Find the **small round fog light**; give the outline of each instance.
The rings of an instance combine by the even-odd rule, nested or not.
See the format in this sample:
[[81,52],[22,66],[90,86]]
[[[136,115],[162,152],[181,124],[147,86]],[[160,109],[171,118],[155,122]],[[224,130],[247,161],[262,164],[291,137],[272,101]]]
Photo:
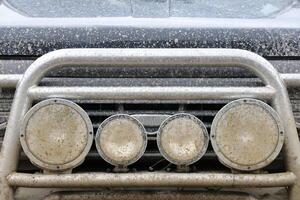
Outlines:
[[144,154],[146,148],[147,142],[147,136],[146,131],[144,127],[138,120],[133,117],[126,115],[121,114],[119,115],[115,115],[108,118],[102,122],[97,131],[95,141],[98,152],[103,159],[109,163],[115,166],[119,166],[124,167],[134,163]]
[[60,171],[70,169],[75,167],[82,163],[84,159],[91,147],[93,139],[93,130],[91,121],[85,111],[76,104],[70,101],[61,99],[50,99],[41,102],[32,107],[26,114],[21,126],[20,135],[20,139],[22,147],[26,155],[28,156],[32,163],[46,170],[50,170],[51,171],[56,170]]
[[223,164],[231,168],[239,170],[248,171],[259,169],[268,165],[277,157],[283,145],[284,139],[284,134],[280,119],[275,110],[265,103],[259,100],[251,99],[241,99],[232,102],[223,107],[216,115],[213,121],[210,135],[213,148],[219,159]]
[[164,158],[170,162],[177,165],[189,165],[199,160],[205,153],[207,149],[209,140],[208,134],[206,129],[203,123],[199,119],[192,115],[188,114],[176,114],[166,119],[161,125],[158,131],[157,139],[157,143],[160,151]]

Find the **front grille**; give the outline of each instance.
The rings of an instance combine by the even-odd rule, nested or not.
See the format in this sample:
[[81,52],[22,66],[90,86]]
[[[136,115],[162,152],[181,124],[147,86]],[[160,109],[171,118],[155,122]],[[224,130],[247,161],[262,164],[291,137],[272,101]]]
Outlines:
[[[81,100],[71,99],[85,110],[88,114],[93,123],[94,133],[95,133],[101,122],[110,116],[121,113],[130,115],[145,114],[172,115],[178,113],[188,113],[194,115],[198,118],[203,121],[209,133],[212,121],[217,112],[230,101],[226,100],[204,100],[184,102],[171,101],[155,102],[139,101],[141,102],[131,101],[107,101]],[[225,83],[225,86],[256,86],[262,84],[257,78],[228,78],[222,79],[212,78],[200,81],[195,78],[176,78],[172,79],[152,78],[125,79],[113,78],[91,78],[88,83],[107,85],[113,82],[116,84],[124,83],[122,85],[135,83],[135,85],[144,84],[151,81],[152,85],[174,85],[178,86],[183,85],[200,85],[204,82],[212,86]],[[170,171],[175,170],[176,166],[170,163],[163,158],[159,152],[156,142],[156,135],[151,134],[148,138],[148,145],[144,156],[137,162],[130,166],[130,170],[145,171],[165,170]],[[91,150],[83,164],[73,170],[76,171],[111,171],[114,167],[103,160],[97,153],[95,145],[93,145]],[[204,157],[190,167],[191,171],[215,170],[228,171],[229,169],[223,166],[218,160],[212,149],[211,144],[209,144],[208,150]],[[4,121],[7,119],[12,101],[14,90],[10,89],[3,89],[1,94],[0,109],[1,116]],[[65,77],[63,78],[48,78],[43,81],[41,85],[49,85],[53,86],[64,85],[78,85],[82,83],[82,78],[75,78]],[[28,172],[38,171],[39,169],[32,165],[23,152],[19,166],[19,171]],[[265,170],[278,172],[283,170],[283,165],[282,158],[280,155],[273,163],[265,168]],[[300,103],[300,94],[297,89],[290,90],[293,103]],[[300,115],[300,110],[298,104],[293,104],[295,117]],[[146,130],[151,133],[157,131],[158,127],[146,127]],[[2,131],[1,137],[5,133]]]
[[[49,73],[48,77],[43,79],[40,85],[45,86],[152,86],[220,86],[262,86],[261,81],[248,71],[235,67],[213,68],[205,68],[191,67],[187,69],[183,67],[174,68],[170,67],[155,67],[134,67],[127,69],[120,67],[89,68],[81,67],[74,69],[69,67]],[[130,115],[141,114],[153,114],[170,115],[178,113],[188,113],[194,115],[198,118],[203,121],[209,133],[213,118],[220,109],[230,101],[222,100],[192,101],[186,102],[174,101],[152,102],[142,101],[106,101],[82,100],[70,99],[79,104],[88,114],[93,123],[95,133],[101,122],[110,116],[121,113]],[[165,160],[160,154],[157,147],[155,135],[150,135],[145,155],[136,163],[129,167],[133,170],[171,170],[175,167]],[[94,145],[84,163],[75,169],[75,171],[110,171],[113,167],[104,161],[98,154]],[[208,150],[204,157],[194,164],[191,169],[198,170],[229,170],[220,164],[210,144]],[[7,121],[14,94],[14,89],[1,88],[0,97],[0,121],[3,122]],[[32,62],[31,60],[4,60],[8,68],[0,66],[1,70],[6,73],[23,73]],[[295,60],[273,60],[269,61],[282,73],[292,73],[297,72],[299,61]],[[300,89],[289,89],[289,92],[293,108],[295,119],[300,122]],[[35,171],[39,169],[31,164],[23,153],[19,167],[19,171]],[[280,171],[283,169],[282,160],[281,156],[266,168],[267,170]],[[146,127],[148,132],[155,132],[159,127]],[[0,145],[5,131],[5,128],[0,131]]]

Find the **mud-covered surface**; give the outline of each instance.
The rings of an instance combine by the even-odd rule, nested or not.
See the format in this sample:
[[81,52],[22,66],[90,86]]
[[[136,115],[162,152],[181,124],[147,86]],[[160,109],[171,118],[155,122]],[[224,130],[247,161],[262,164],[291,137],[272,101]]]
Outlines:
[[53,50],[65,48],[235,48],[248,50],[263,56],[283,56],[294,57],[300,56],[299,48],[300,44],[299,2],[294,0],[278,1],[273,0],[253,1],[249,0],[245,1],[236,0],[224,1],[166,0],[118,0],[110,1],[106,0],[100,1],[88,0],[83,3],[77,0],[63,2],[55,0],[34,1],[12,0],[4,0],[0,5],[0,55],[7,56],[39,56]]
[[[185,27],[179,27],[174,22],[164,21],[150,26],[146,25],[142,22],[136,25],[125,26],[120,24],[118,25],[99,24],[79,26],[72,26],[50,25],[33,26],[29,25],[16,26],[2,25],[0,20],[0,55],[11,56],[39,56],[51,51],[64,48],[237,48],[251,51],[263,56],[300,56],[300,27],[291,29],[277,28],[224,28],[213,28],[197,26],[195,22],[189,25],[183,21]],[[163,23],[168,23],[168,25],[162,24]]]
[[[94,78],[152,78],[177,78],[204,78],[208,80],[208,78],[234,78],[233,81],[237,78],[252,78],[256,76],[247,70],[236,67],[212,67],[214,66],[205,67],[191,66],[188,71],[185,67],[161,66],[147,66],[143,67],[139,66],[129,68],[121,66],[106,67],[90,66],[75,66],[77,67],[68,66],[66,67],[62,67],[48,73],[47,76],[55,77],[59,77]],[[0,74],[23,74],[26,70],[38,57],[4,57],[0,59]],[[300,73],[300,60],[293,59],[287,60],[284,58],[280,59],[267,59],[280,73]],[[214,84],[220,84],[216,80]],[[84,79],[88,81],[93,79]],[[81,84],[85,84],[83,81]]]

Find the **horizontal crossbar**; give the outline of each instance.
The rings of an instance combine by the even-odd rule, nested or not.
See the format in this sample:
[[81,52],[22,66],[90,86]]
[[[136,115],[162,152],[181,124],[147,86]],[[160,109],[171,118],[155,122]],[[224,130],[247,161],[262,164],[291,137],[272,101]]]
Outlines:
[[67,174],[37,174],[15,173],[16,172],[10,174],[7,178],[9,185],[21,187],[42,188],[79,188],[102,187],[247,187],[245,188],[254,187],[276,187],[293,185],[297,177],[291,172],[267,174],[242,174],[220,173],[177,173],[155,172],[120,173],[89,173]]

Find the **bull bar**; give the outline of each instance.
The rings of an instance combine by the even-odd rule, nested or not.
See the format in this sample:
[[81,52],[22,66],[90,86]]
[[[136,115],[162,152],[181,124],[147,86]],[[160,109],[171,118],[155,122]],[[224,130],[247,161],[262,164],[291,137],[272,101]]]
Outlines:
[[[166,187],[170,186],[179,187],[268,187],[283,186],[289,188],[289,200],[297,200],[300,196],[300,146],[295,123],[286,87],[283,78],[269,62],[260,56],[245,50],[227,49],[65,49],[51,52],[37,59],[27,70],[18,84],[10,114],[4,138],[0,158],[0,199],[7,200],[12,200],[14,196],[13,187],[74,187],[78,188],[85,187],[146,187],[151,186]],[[118,100],[122,99],[135,100],[171,100],[220,99],[255,98],[272,101],[272,106],[278,113],[283,121],[286,136],[283,150],[285,167],[285,173],[257,174],[207,173],[164,173],[158,172],[148,173],[144,172],[138,173],[128,173],[124,174],[108,173],[56,174],[48,175],[26,174],[16,172],[18,164],[20,148],[19,137],[20,123],[34,100],[51,97],[59,97],[77,99],[97,99]],[[69,65],[76,66],[82,65],[113,66],[171,66],[175,67],[182,66],[186,67],[193,66],[213,66],[217,67],[236,66],[247,69],[255,73],[263,82],[266,86],[258,87],[200,87],[196,88],[182,87],[50,87],[41,87],[37,85],[47,72],[56,68]],[[15,79],[10,79],[6,80],[13,86]],[[295,84],[295,79],[291,79],[291,85]]]

